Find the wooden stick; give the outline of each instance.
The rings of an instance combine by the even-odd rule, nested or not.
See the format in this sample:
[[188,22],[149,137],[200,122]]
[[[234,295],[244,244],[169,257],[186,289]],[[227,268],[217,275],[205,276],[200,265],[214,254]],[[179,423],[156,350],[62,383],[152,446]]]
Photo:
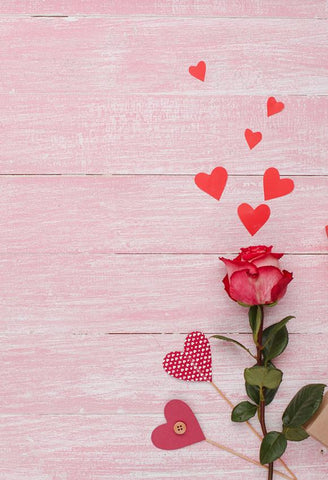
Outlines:
[[[213,382],[210,382],[215,389],[219,394],[224,401],[233,409],[234,407],[233,403],[230,400],[216,384],[212,381]],[[297,480],[297,478],[293,472],[292,472],[284,461],[283,459],[279,458],[279,462],[281,463],[291,476],[293,480]],[[262,441],[263,438],[262,435],[253,427],[254,426],[247,421],[245,423],[256,436]],[[286,477],[289,478],[291,477]]]
[[[259,462],[249,457],[239,453],[236,451],[230,448],[218,443],[206,438],[206,442],[222,450],[232,454],[248,462],[266,469],[268,469],[268,465],[263,465]],[[274,469],[274,473],[288,480],[293,480],[293,477],[289,477],[289,476],[279,471]]]

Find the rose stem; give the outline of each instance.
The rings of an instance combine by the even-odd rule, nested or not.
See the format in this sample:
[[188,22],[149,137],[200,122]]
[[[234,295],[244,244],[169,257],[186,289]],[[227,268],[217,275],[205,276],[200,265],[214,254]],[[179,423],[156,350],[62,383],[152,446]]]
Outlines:
[[[264,313],[263,305],[259,305],[258,308],[260,308],[260,325],[257,340],[257,346],[256,344],[257,352],[257,366],[263,366],[262,351],[262,337],[263,333]],[[267,435],[267,430],[265,420],[265,400],[263,397],[263,389],[260,389],[260,403],[259,418],[263,436]],[[273,480],[273,461],[268,466],[268,480]]]
[[[230,400],[216,384],[212,381],[210,382],[215,389],[219,394],[224,401],[233,409],[234,405]],[[297,480],[297,477],[295,475],[289,468],[282,458],[279,458],[279,462],[281,463],[291,476],[294,480]],[[246,424],[259,439],[262,440],[263,438],[260,433],[256,430],[250,422],[246,421]]]
[[[229,453],[233,454],[233,455],[243,459],[248,462],[254,464],[263,468],[268,469],[268,465],[263,465],[259,462],[249,457],[239,453],[232,449],[223,445],[206,438],[205,440],[210,444],[220,449]],[[284,478],[289,480],[293,480],[294,477],[290,477],[287,475],[277,470],[274,470],[275,473],[280,476]]]
[[[211,383],[215,389],[216,389],[219,394],[228,404],[231,408],[232,410],[235,406],[225,394],[219,388],[214,382],[211,382]],[[261,435],[248,421],[245,422],[247,425],[260,440],[262,440],[263,437]]]

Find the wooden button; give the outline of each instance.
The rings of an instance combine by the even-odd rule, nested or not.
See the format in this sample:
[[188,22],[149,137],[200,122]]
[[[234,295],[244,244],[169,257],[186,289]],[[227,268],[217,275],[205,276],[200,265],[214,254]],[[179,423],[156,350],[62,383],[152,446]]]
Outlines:
[[174,432],[179,435],[181,435],[185,433],[187,429],[185,423],[181,421],[179,421],[175,423],[174,428]]

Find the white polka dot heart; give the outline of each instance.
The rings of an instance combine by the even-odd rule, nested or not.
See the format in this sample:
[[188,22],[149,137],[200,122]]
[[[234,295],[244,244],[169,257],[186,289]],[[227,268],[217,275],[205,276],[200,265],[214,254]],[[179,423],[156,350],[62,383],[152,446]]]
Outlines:
[[199,381],[212,382],[212,365],[211,350],[209,341],[203,333],[198,331],[190,333],[185,340],[183,353],[179,351],[167,353],[163,361],[163,366],[165,371],[170,375],[181,380],[192,381]]

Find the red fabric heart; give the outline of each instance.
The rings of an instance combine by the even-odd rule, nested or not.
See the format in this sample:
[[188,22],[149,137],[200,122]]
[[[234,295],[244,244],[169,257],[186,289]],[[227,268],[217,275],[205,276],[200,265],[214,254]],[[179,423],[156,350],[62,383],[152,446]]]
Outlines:
[[248,231],[252,236],[266,223],[270,216],[270,209],[267,205],[263,204],[260,205],[254,209],[247,203],[244,203],[238,206],[238,214],[241,221]]
[[277,102],[275,98],[274,97],[270,97],[267,101],[267,115],[268,117],[281,112],[284,108],[284,103],[282,102]]
[[196,78],[204,82],[206,70],[206,65],[204,61],[200,61],[197,65],[198,66],[190,66],[189,69],[189,73]]
[[262,136],[261,132],[253,132],[252,130],[248,129],[246,129],[244,135],[250,149],[252,149],[262,140]]
[[227,171],[222,167],[216,167],[209,175],[205,173],[198,173],[195,177],[195,183],[199,188],[213,197],[218,200],[220,200],[226,184],[228,176]]
[[292,192],[294,188],[294,181],[288,178],[281,180],[279,172],[276,168],[273,167],[266,170],[263,177],[264,199],[267,200],[287,195]]
[[182,380],[191,381],[212,381],[212,367],[211,350],[209,341],[203,333],[196,331],[191,333],[186,337],[184,345],[184,351],[182,352],[177,351],[168,353],[163,360],[163,368],[168,374]]
[[[205,437],[197,420],[190,407],[184,402],[180,400],[171,400],[166,405],[164,409],[164,413],[167,423],[159,426],[153,430],[151,437],[152,443],[158,448],[166,450],[174,450],[206,440]],[[174,426],[177,422],[184,422],[186,429],[183,434],[175,433]]]

